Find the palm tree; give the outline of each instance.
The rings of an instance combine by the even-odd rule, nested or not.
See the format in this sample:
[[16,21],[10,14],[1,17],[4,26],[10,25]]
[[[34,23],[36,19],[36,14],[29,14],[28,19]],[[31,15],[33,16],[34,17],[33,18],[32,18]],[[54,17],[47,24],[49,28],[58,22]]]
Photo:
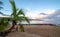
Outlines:
[[[11,15],[13,19],[12,22],[13,26],[12,27],[13,29],[16,24],[17,26],[17,21],[18,21],[22,22],[20,21],[25,20],[29,23],[28,24],[30,23],[28,19],[25,15],[23,9],[18,10],[16,7],[14,0],[11,0],[10,2],[12,6],[12,11],[13,11]],[[24,29],[23,27],[20,22],[20,26],[22,26],[21,30],[23,31],[25,30]],[[22,29],[23,29],[23,30],[22,30]]]
[[[13,27],[17,25],[17,21],[20,21],[20,25],[19,23],[21,31],[24,31],[24,28],[22,24],[21,23],[22,20],[26,20],[28,23],[29,24],[30,23],[28,19],[25,15],[23,9],[18,10],[16,7],[14,0],[11,0],[10,2],[12,6],[12,11],[13,11],[10,18],[6,18],[9,19],[11,22],[12,20],[12,27],[9,29],[13,30],[11,29],[15,28]],[[0,14],[1,14],[5,16],[5,13],[4,15],[1,11]],[[2,24],[4,25],[6,23]],[[6,19],[5,17],[4,19]],[[5,26],[3,26],[3,27],[4,27]],[[2,29],[2,28],[1,27],[1,29]],[[16,28],[16,30],[17,30],[17,29]]]

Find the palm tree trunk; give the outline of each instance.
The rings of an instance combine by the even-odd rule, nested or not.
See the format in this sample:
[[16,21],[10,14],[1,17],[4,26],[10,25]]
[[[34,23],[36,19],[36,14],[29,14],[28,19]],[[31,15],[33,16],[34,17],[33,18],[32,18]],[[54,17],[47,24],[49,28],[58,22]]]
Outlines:
[[17,32],[18,31],[18,27],[16,27],[16,29],[15,28],[16,24],[17,26],[17,21],[15,20],[13,20],[12,25],[13,30],[14,28]]

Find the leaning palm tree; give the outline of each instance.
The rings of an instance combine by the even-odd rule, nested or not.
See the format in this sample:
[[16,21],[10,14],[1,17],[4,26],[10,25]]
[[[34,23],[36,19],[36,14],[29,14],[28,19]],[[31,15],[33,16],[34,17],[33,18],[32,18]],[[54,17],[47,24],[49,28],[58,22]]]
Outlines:
[[[23,9],[21,9],[19,10],[16,7],[14,0],[12,0],[10,2],[12,6],[12,10],[13,11],[11,15],[12,16],[12,23],[13,25],[12,26],[13,29],[15,25],[17,25],[17,21],[20,21],[21,22],[22,20],[26,20],[28,22],[29,25],[29,21],[28,18],[25,16]],[[22,31],[24,31],[23,25],[21,25],[21,23],[19,24],[21,28]],[[22,27],[21,26],[22,26]]]

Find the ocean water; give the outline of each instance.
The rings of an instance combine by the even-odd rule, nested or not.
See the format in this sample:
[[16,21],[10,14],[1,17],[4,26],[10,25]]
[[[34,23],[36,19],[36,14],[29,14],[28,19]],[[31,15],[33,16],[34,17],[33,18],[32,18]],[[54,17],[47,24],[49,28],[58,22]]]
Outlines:
[[[51,24],[53,23],[48,23],[41,21],[37,21],[39,20],[35,21],[30,21],[30,24]],[[25,21],[21,21],[23,22],[18,22],[17,24],[21,23],[22,24],[29,24]],[[53,24],[59,26],[60,26],[60,24]],[[12,25],[12,22],[9,23]]]
[[[41,21],[30,21],[30,24],[40,24],[44,22]],[[27,22],[25,21],[20,22],[23,24],[27,24]]]
[[[30,24],[52,24],[58,26],[60,26],[60,24],[53,23],[49,23],[41,21],[37,21],[39,20],[35,21],[30,21]],[[29,24],[25,21],[20,22],[23,24]]]
[[[41,21],[30,21],[30,24],[40,24],[44,22]],[[23,22],[18,22],[19,25],[19,23],[24,24],[28,24],[27,21],[21,21]],[[12,24],[12,22],[9,23]]]

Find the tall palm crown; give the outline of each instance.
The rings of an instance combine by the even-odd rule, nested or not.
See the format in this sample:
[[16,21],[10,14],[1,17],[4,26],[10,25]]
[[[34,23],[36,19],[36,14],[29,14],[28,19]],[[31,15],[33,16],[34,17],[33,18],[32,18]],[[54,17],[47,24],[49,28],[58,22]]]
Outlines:
[[[29,24],[29,21],[27,17],[26,18],[23,10],[23,9],[18,10],[16,7],[14,0],[11,0],[10,2],[12,6],[12,11],[13,11],[11,15],[13,19],[20,20],[20,21],[24,18]],[[21,16],[22,15],[24,16]]]
[[[17,26],[17,21],[18,21],[22,22],[20,21],[25,20],[29,23],[28,24],[30,23],[28,19],[25,15],[23,9],[18,10],[16,7],[14,0],[11,0],[10,2],[12,6],[12,11],[13,11],[11,15],[13,19],[12,22],[13,20],[12,24],[14,25],[12,26],[13,28],[16,24]],[[21,15],[22,15],[22,16],[21,17]],[[22,27],[23,29],[23,26]]]
[[[17,21],[20,21],[21,22],[22,20],[26,20],[28,22],[28,25],[30,23],[29,19],[25,16],[23,9],[21,9],[19,10],[16,7],[14,0],[12,0],[10,2],[12,6],[12,14],[11,14],[11,17],[8,18],[4,17],[5,20],[1,20],[1,18],[0,18],[1,22],[0,21],[1,25],[0,25],[1,26],[0,29],[3,29],[4,30],[3,28],[5,28],[8,25],[8,21],[7,20],[9,19],[10,21],[12,21],[12,28],[11,29],[14,28],[15,25],[16,25]],[[1,12],[0,12],[0,14],[6,15]],[[4,23],[4,21],[7,21],[7,22]],[[21,30],[24,27],[22,26]],[[3,21],[3,23],[2,22]],[[22,16],[21,16],[22,15]],[[3,17],[2,17],[3,18]],[[7,20],[6,19],[7,19]],[[5,26],[6,25],[6,26]]]

